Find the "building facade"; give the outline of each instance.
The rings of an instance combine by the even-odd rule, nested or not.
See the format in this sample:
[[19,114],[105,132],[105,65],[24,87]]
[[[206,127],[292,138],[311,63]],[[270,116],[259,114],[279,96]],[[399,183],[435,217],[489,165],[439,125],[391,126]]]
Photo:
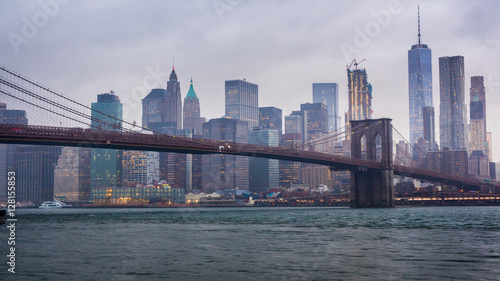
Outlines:
[[259,125],[258,90],[258,85],[250,83],[245,80],[229,80],[225,82],[225,116],[228,118],[235,119],[247,122],[249,131],[252,131],[254,127],[260,126]]
[[467,109],[465,104],[464,83],[464,56],[456,56],[452,57],[439,57],[440,89],[440,149],[448,147],[452,150],[467,149],[468,141],[466,127],[466,113]]

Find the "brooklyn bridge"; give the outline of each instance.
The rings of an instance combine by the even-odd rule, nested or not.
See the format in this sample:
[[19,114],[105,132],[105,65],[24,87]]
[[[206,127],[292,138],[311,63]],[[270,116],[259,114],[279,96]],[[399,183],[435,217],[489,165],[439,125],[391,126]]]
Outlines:
[[[392,138],[393,128],[390,118],[351,121],[350,130],[342,133],[349,135],[351,140],[351,157],[342,156],[312,151],[300,146],[284,146],[274,147],[216,140],[189,138],[156,133],[149,134],[139,133],[138,129],[144,129],[129,121],[116,119],[112,124],[96,119],[88,112],[94,109],[2,67],[0,71],[0,94],[18,103],[23,103],[35,112],[39,125],[0,124],[0,143],[15,144],[83,147],[183,153],[188,154],[225,154],[302,162],[327,166],[332,170],[342,170],[349,171],[351,176],[351,207],[394,207],[394,175],[407,177],[459,187],[460,190],[492,190],[497,194],[500,190],[500,185],[496,183],[484,182],[476,179],[446,174],[436,169],[430,170],[415,165],[405,166],[393,164],[394,154],[393,150],[394,142]],[[120,127],[118,131],[105,130],[90,126],[92,121],[100,122],[104,126]],[[60,120],[70,121],[76,125],[70,127],[54,126]],[[381,158],[376,156],[376,138],[381,139]],[[43,120],[49,120],[53,124],[49,124]]]

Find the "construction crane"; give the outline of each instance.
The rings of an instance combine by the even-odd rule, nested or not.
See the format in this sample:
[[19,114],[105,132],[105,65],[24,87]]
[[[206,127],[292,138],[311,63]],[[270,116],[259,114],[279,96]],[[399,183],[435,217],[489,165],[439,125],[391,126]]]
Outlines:
[[350,70],[353,65],[355,66],[355,70],[359,69],[358,68],[357,66],[362,63],[362,62],[366,60],[367,59],[363,59],[359,62],[356,61],[356,59],[355,57],[349,66],[347,66],[347,69]]

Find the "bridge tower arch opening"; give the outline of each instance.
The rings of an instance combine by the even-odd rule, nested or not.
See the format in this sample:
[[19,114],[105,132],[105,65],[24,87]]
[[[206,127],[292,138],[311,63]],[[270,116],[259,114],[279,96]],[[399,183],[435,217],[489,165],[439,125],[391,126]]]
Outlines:
[[[351,194],[350,203],[351,207],[392,207],[395,205],[394,194],[392,154],[392,127],[391,123],[392,119],[386,118],[380,119],[369,119],[365,120],[351,121],[351,128],[357,128],[352,130],[351,135],[351,157],[361,159],[363,159],[363,139],[366,138],[366,160],[381,162],[381,170],[371,170],[361,167],[351,172]],[[377,156],[377,146],[379,146],[379,152]]]

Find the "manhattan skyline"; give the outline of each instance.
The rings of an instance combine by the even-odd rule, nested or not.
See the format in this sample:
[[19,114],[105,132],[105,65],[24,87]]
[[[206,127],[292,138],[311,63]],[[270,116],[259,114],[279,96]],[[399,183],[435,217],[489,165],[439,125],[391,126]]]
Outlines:
[[[434,106],[439,117],[439,84],[438,57],[464,55],[465,63],[465,93],[470,90],[470,76],[484,76],[488,117],[488,129],[493,135],[493,161],[500,161],[500,113],[494,107],[500,104],[500,57],[496,51],[499,46],[500,28],[494,24],[500,3],[483,1],[398,2],[390,1],[358,1],[351,3],[332,1],[290,1],[220,1],[184,2],[179,1],[142,3],[133,1],[104,3],[71,1],[46,12],[37,2],[2,2],[3,19],[0,61],[2,65],[37,80],[55,90],[75,98],[90,105],[98,94],[113,90],[124,104],[123,118],[131,122],[141,120],[141,100],[154,88],[165,88],[174,62],[180,85],[182,98],[187,94],[192,76],[196,84],[196,91],[201,107],[201,115],[208,120],[224,116],[224,84],[225,80],[244,79],[259,86],[259,107],[274,106],[282,109],[284,116],[299,108],[301,103],[312,102],[311,84],[316,83],[337,83],[339,87],[339,114],[345,123],[344,114],[347,110],[347,86],[346,67],[353,58],[366,59],[358,68],[365,68],[373,88],[373,118],[388,117],[394,119],[393,125],[409,139],[407,53],[409,47],[417,42],[417,5],[420,5],[422,41],[432,47]],[[11,43],[13,34],[23,37],[22,30],[26,23],[43,20],[44,11],[47,23],[34,26],[36,30],[17,45]],[[465,103],[470,104],[467,93]]]

